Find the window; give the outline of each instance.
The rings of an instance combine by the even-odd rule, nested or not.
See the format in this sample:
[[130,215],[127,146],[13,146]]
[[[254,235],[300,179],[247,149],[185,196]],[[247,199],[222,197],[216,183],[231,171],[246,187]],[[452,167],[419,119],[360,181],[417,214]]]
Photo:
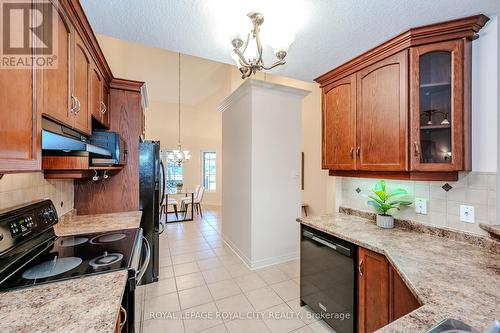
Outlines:
[[173,151],[168,150],[162,151],[162,155],[161,157],[165,166],[166,182],[166,188],[175,188],[178,183],[183,183],[183,167],[181,164],[180,166],[175,163],[167,161],[167,155]]
[[202,173],[203,185],[207,191],[216,191],[216,152],[203,152],[202,157]]

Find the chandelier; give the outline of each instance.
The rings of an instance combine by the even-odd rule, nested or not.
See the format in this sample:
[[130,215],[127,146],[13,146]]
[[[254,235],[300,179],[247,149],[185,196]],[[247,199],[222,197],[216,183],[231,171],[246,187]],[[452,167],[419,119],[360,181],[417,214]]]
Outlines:
[[178,57],[179,68],[178,71],[179,78],[178,97],[178,144],[177,149],[167,152],[167,160],[172,163],[176,164],[177,166],[181,166],[184,162],[188,161],[191,157],[189,150],[183,150],[181,143],[181,55],[179,52]]
[[232,40],[232,46],[234,47],[232,56],[238,67],[242,75],[242,80],[261,70],[269,70],[277,66],[285,64],[285,58],[287,54],[289,45],[292,43],[295,37],[292,33],[287,36],[279,36],[279,38],[270,39],[270,43],[273,48],[275,55],[278,60],[269,66],[265,66],[263,58],[263,48],[260,36],[260,27],[264,21],[264,16],[260,13],[256,12],[252,12],[246,15],[251,19],[253,27],[244,40],[240,37],[237,37]]

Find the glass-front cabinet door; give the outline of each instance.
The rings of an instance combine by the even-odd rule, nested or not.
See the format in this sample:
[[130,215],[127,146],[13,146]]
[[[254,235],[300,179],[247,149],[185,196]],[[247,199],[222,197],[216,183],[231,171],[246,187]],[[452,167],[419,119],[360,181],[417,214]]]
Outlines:
[[463,40],[456,40],[426,45],[412,48],[410,52],[410,97],[411,95],[410,106],[411,115],[410,119],[411,169],[417,171],[455,171],[463,169],[464,141],[464,116],[469,113],[464,111],[464,44]]

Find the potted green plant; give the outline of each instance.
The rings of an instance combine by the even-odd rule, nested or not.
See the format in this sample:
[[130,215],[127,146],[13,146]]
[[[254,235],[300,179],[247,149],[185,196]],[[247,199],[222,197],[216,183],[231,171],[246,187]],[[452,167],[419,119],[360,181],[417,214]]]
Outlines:
[[406,190],[399,188],[389,192],[387,188],[385,180],[381,180],[377,182],[372,191],[375,195],[369,195],[370,201],[369,199],[368,204],[376,208],[379,212],[376,219],[378,227],[387,228],[394,228],[394,217],[387,212],[390,210],[395,209],[400,210],[400,206],[408,206],[413,203],[410,201],[397,199],[408,194]]
[[183,183],[181,182],[177,182],[176,185],[177,191],[181,191],[183,187]]

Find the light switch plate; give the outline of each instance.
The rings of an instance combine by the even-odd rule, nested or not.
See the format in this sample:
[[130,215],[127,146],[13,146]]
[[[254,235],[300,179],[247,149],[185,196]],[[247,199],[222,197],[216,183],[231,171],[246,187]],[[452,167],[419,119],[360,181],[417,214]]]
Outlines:
[[415,212],[419,214],[423,214],[426,215],[427,213],[427,199],[423,198],[416,198],[415,201]]
[[474,223],[475,218],[474,213],[474,206],[462,205],[460,205],[460,221],[466,222],[469,223]]

